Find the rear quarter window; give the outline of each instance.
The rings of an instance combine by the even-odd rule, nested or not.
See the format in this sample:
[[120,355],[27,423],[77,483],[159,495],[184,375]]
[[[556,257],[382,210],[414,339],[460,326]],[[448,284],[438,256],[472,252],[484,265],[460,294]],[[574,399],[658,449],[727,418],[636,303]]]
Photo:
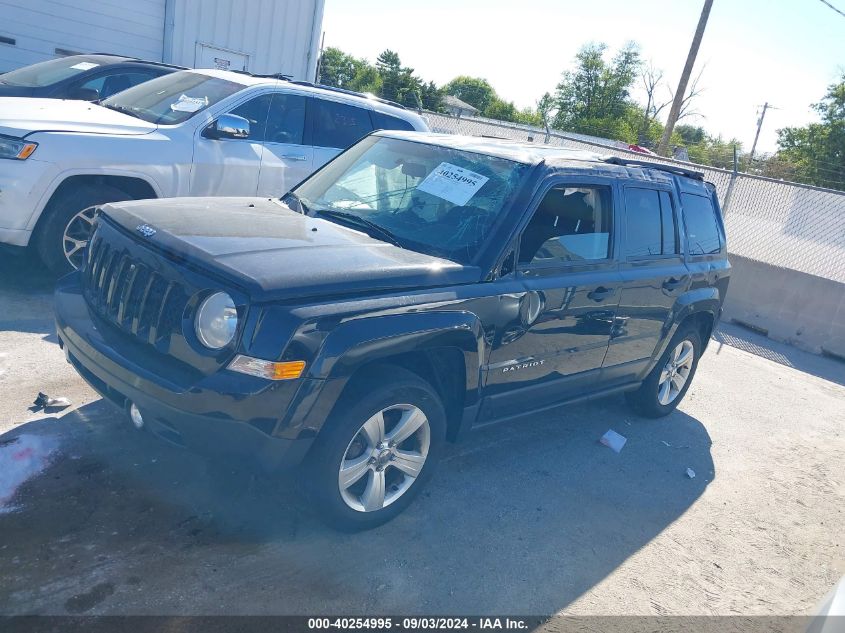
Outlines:
[[698,195],[683,193],[681,197],[689,251],[689,255],[703,255],[719,253],[723,245],[716,215],[716,211],[710,198]]
[[368,110],[338,102],[314,98],[314,145],[320,147],[346,149],[374,130]]
[[397,130],[412,131],[415,129],[411,123],[403,119],[372,110],[371,115],[373,122],[374,130]]

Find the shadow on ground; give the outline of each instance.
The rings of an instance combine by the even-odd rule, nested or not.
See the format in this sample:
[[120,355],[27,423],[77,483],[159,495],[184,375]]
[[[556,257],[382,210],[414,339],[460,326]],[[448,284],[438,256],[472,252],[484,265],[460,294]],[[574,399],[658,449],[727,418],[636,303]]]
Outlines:
[[713,334],[717,355],[722,345],[728,345],[771,361],[824,379],[837,384],[845,386],[845,363],[832,358],[811,354],[793,346],[775,341],[761,334],[736,324],[730,323],[721,323],[718,328]]
[[[0,517],[0,604],[0,613],[296,614],[451,613],[555,613],[584,593],[686,511],[714,477],[709,438],[703,424],[679,411],[660,421],[631,418],[622,401],[605,400],[478,431],[470,442],[450,447],[434,482],[403,516],[375,531],[354,535],[339,534],[319,522],[296,492],[292,477],[264,478],[232,464],[209,462],[134,430],[112,406],[100,400],[65,416],[26,423],[0,437],[0,445],[23,433],[54,437],[61,444],[48,468],[17,491],[18,511]],[[596,440],[611,426],[629,439],[618,456]],[[690,480],[683,473],[692,466],[699,476]]]

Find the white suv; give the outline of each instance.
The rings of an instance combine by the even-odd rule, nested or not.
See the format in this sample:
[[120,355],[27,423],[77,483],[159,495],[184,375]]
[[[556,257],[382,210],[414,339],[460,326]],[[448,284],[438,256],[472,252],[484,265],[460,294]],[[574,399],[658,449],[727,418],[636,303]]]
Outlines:
[[375,129],[429,130],[422,118],[401,106],[356,93],[300,82],[214,70],[192,70],[170,74],[123,91],[99,103],[25,98],[0,98],[0,245],[34,246],[45,263],[58,273],[77,267],[93,220],[93,205],[132,199],[183,196],[280,196],[347,147]]

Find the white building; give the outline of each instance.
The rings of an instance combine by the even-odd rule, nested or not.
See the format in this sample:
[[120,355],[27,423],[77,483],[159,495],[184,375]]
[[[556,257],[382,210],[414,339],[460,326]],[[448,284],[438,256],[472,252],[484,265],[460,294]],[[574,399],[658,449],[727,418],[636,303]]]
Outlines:
[[0,0],[0,72],[69,54],[98,52],[118,54],[191,67],[215,67],[263,74],[282,73],[299,80],[314,80],[325,0]]

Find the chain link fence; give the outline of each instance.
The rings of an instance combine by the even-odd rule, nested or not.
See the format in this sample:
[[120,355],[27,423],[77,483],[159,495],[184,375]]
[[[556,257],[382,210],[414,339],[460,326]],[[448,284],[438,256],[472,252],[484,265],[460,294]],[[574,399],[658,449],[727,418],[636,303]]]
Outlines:
[[845,284],[845,192],[780,181],[744,173],[642,154],[599,143],[585,136],[478,118],[459,118],[427,112],[423,115],[433,132],[502,138],[574,149],[581,149],[604,155],[611,155],[677,165],[702,171],[706,180],[715,184],[724,214],[730,253],[779,267],[792,269]]

